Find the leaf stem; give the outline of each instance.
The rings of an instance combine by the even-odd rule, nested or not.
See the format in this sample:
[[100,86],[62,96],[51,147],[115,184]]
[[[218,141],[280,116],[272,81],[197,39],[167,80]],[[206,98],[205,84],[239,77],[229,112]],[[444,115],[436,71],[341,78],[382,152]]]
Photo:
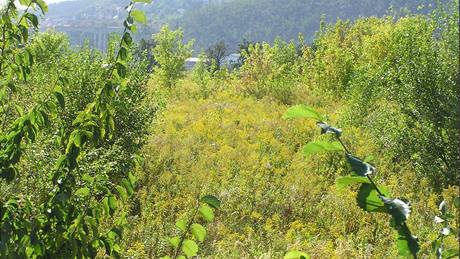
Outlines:
[[189,220],[187,224],[187,226],[182,236],[181,237],[180,241],[174,255],[173,259],[175,259],[179,256],[180,250],[184,241],[185,241],[186,236],[190,229],[192,224],[193,224],[194,219],[196,216],[199,210],[200,205],[200,201],[201,200],[197,199],[197,204],[191,218]]
[[[373,187],[377,192],[380,196],[385,196],[380,190],[375,183],[370,175],[366,175],[366,176],[371,183],[371,184]],[[346,154],[352,155],[351,154],[351,153],[347,147],[341,139],[336,133],[335,135],[336,139],[337,139],[345,150]]]

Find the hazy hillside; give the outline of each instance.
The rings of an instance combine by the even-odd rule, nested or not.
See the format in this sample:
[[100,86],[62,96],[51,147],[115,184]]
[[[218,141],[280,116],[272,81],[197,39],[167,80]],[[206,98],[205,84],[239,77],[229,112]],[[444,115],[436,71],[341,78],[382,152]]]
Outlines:
[[[334,22],[337,18],[354,20],[359,17],[384,15],[392,7],[394,12],[421,12],[428,9],[430,4],[434,4],[435,0],[411,0],[407,1],[399,0],[381,0],[377,1],[365,0],[334,0],[330,1],[302,0],[286,0],[282,1],[270,0],[159,0],[150,5],[139,6],[148,13],[149,23],[139,31],[137,37],[148,38],[164,24],[168,23],[173,27],[183,27],[186,39],[196,38],[195,49],[205,48],[219,41],[224,41],[233,49],[244,39],[252,41],[272,41],[277,35],[285,39],[296,39],[299,33],[303,33],[307,39],[311,39],[318,28],[320,19],[323,14],[327,22]],[[64,26],[71,27],[90,27],[94,27],[121,26],[124,13],[124,7],[128,1],[120,0],[80,0],[57,3],[50,6],[44,25],[48,27]],[[72,33],[73,42],[82,42],[83,39],[75,39],[89,36],[84,32]],[[98,39],[102,37],[90,34],[90,38]],[[426,8],[417,8],[424,5]]]
[[193,10],[185,14],[182,23],[187,38],[195,38],[197,46],[205,46],[224,39],[230,46],[236,46],[243,38],[252,41],[273,41],[278,35],[286,40],[291,39],[296,39],[300,32],[304,34],[307,39],[311,39],[318,28],[320,19],[323,14],[327,22],[334,22],[337,18],[354,20],[359,17],[368,16],[382,16],[393,6],[395,12],[421,12],[416,8],[422,5],[427,5],[436,1],[398,0],[335,0],[331,1],[319,0],[286,0],[282,1],[272,0],[237,0],[221,4],[214,4]]

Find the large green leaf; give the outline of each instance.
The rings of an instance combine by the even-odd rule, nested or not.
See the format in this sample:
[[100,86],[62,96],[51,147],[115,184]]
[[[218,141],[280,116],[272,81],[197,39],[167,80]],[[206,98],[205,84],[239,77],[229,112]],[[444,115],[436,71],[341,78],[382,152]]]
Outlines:
[[[359,206],[366,211],[373,212],[387,212],[387,208],[384,203],[381,199],[378,193],[374,188],[373,185],[367,183],[363,183],[359,189],[357,197],[357,201]],[[385,196],[389,196],[388,193],[387,189],[379,185],[379,189]]]
[[336,186],[340,189],[342,189],[347,187],[353,184],[362,183],[366,183],[370,184],[370,180],[366,177],[360,176],[343,176],[345,177],[340,177],[336,179]]
[[303,154],[306,156],[323,152],[343,151],[343,148],[340,142],[334,141],[335,142],[321,141],[315,141],[307,144],[303,147]]
[[196,224],[196,223],[191,225],[191,233],[201,242],[203,242],[206,236],[206,229],[200,224]]
[[188,240],[188,239],[184,241],[182,246],[182,250],[187,257],[192,257],[197,255],[198,249],[198,245],[192,240]]
[[398,238],[396,243],[400,255],[404,257],[408,257],[412,255],[415,259],[417,253],[420,249],[420,246],[416,237],[412,235],[410,231],[407,226],[404,223],[402,226],[398,226]]
[[322,115],[312,108],[306,105],[295,105],[297,106],[290,107],[284,115],[283,114],[283,119],[304,118],[310,118],[315,119],[318,121],[322,121],[324,120]]
[[135,21],[143,24],[146,24],[147,20],[147,18],[144,12],[140,10],[132,10],[131,15]]

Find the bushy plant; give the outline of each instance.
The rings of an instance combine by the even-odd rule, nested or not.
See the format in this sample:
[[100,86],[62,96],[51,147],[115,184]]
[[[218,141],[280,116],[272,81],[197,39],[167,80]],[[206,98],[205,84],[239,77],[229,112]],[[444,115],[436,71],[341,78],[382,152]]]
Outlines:
[[249,45],[248,51],[243,51],[243,55],[245,60],[240,69],[240,73],[242,78],[242,91],[247,94],[260,98],[267,96],[274,98],[282,103],[290,104],[292,100],[293,90],[299,77],[298,74],[300,71],[298,53],[295,43],[292,41],[288,43],[281,40],[277,39],[271,47],[268,43],[257,43],[254,45]]
[[192,54],[193,41],[190,41],[185,44],[183,42],[183,33],[180,29],[172,31],[166,24],[161,29],[154,37],[156,44],[154,48],[155,58],[158,64],[158,65],[154,70],[154,75],[158,83],[168,88],[174,87],[178,80],[184,76],[185,68],[185,62]]
[[[144,98],[139,93],[144,76],[130,81],[128,75],[129,49],[132,43],[131,32],[135,30],[134,22],[144,22],[143,13],[133,8],[135,1],[128,4],[124,31],[116,49],[104,65],[102,55],[87,49],[76,51],[71,50],[62,36],[49,33],[36,37],[31,44],[28,40],[28,26],[38,27],[38,19],[31,11],[34,6],[46,12],[46,4],[40,0],[19,2],[27,7],[19,16],[15,1],[8,1],[2,16],[2,61],[11,60],[11,55],[27,54],[27,63],[22,63],[20,77],[14,75],[13,71],[20,72],[10,63],[3,67],[2,74],[9,78],[9,86],[29,87],[27,98],[20,97],[18,92],[11,91],[5,102],[9,105],[17,107],[14,112],[5,112],[5,124],[11,124],[0,132],[0,176],[11,183],[0,182],[2,189],[0,213],[0,256],[10,258],[26,258],[51,257],[55,258],[94,257],[104,249],[107,255],[118,256],[120,252],[119,245],[125,218],[118,208],[132,195],[136,180],[129,172],[131,157],[120,157],[118,161],[129,165],[118,165],[110,155],[136,150],[141,143],[136,144],[136,138],[129,137],[130,133],[140,134],[145,128],[145,121],[139,122],[139,117],[126,115],[126,109],[140,108],[138,101]],[[56,109],[59,104],[61,111]]]

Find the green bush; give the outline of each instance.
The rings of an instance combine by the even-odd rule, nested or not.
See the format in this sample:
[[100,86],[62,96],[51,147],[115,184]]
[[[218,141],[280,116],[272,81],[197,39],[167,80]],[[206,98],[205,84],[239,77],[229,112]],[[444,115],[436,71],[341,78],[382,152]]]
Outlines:
[[193,40],[185,44],[183,42],[183,33],[180,29],[178,30],[171,31],[167,25],[164,25],[158,33],[154,35],[154,38],[156,45],[153,50],[155,54],[155,58],[158,64],[154,71],[154,75],[158,83],[168,88],[174,87],[178,80],[184,76],[185,68],[185,61],[192,56],[192,52]]

